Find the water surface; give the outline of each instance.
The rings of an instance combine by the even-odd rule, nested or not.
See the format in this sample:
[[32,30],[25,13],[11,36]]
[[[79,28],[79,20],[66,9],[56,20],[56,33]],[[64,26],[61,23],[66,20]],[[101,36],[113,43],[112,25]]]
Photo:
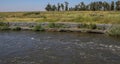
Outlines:
[[0,64],[120,64],[120,38],[115,38],[111,37],[101,34],[91,34],[81,33],[77,33],[53,32],[38,32],[24,31],[16,32],[10,31],[6,31],[8,32],[0,32]]

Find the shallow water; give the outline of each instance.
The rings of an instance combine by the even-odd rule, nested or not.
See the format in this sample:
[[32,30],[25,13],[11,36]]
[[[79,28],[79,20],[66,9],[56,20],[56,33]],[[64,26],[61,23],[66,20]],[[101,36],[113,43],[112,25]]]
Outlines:
[[10,31],[6,32],[0,32],[0,64],[120,64],[120,38],[116,38],[105,36],[107,35],[99,34],[91,34],[81,33],[77,33],[53,32],[39,32],[23,31],[17,32]]

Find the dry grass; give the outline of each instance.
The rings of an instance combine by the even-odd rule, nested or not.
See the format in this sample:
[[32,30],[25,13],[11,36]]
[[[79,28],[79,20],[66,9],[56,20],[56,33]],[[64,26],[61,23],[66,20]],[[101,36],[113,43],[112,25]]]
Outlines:
[[21,23],[21,21],[24,22],[32,22],[30,21],[34,22],[36,21],[39,22],[74,22],[89,23],[104,23],[109,24],[107,23],[112,24],[114,24],[112,23],[117,24],[115,23],[120,24],[120,12],[116,11],[67,11],[65,12],[1,12],[0,15],[0,21],[6,21],[11,22],[15,21],[16,22],[20,21]]

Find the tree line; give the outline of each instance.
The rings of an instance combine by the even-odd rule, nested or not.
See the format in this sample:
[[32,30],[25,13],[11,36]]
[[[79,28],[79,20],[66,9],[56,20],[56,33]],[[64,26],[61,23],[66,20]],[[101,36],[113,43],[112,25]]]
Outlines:
[[55,4],[53,5],[48,3],[46,7],[45,8],[46,11],[120,11],[120,1],[119,0],[117,1],[113,1],[109,2],[103,1],[105,2],[101,1],[99,1],[88,3],[90,4],[85,4],[84,2],[80,2],[80,3],[72,7],[69,7],[69,3],[67,2],[62,3],[58,3],[56,6]]

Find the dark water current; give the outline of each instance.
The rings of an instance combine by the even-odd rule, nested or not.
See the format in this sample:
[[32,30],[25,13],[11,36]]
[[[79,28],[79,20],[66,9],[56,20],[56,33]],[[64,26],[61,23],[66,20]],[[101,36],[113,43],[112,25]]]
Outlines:
[[120,64],[120,38],[110,37],[106,35],[100,34],[91,34],[81,33],[77,33],[53,32],[40,32],[22,31],[18,32],[8,31],[4,31],[0,32],[0,64]]

